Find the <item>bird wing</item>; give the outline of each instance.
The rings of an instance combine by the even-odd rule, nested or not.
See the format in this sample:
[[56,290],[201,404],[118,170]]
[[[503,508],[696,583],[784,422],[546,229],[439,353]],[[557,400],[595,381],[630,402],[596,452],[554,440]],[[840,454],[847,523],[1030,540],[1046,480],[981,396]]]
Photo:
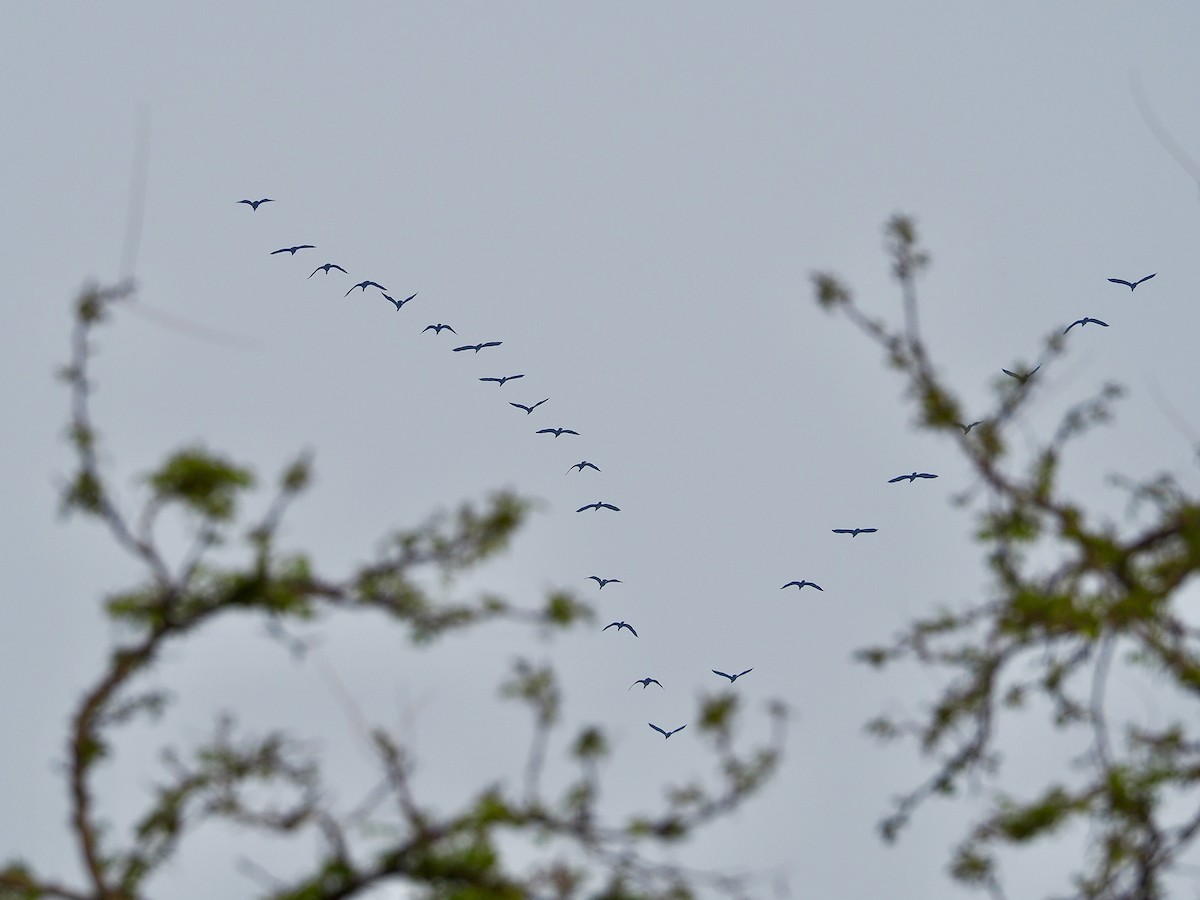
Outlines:
[[1093,318],[1088,318],[1090,322],[1097,324],[1103,327],[1109,327],[1108,323],[1104,322],[1104,321]]
[[282,248],[272,252],[268,255],[275,255],[286,252],[291,252],[291,248]]
[[598,582],[599,583],[603,581],[604,580],[597,576],[591,576],[586,577],[590,580],[594,580]]
[[533,407],[526,406],[522,404],[514,402],[510,402],[510,406],[511,405],[520,409],[527,413],[531,413]]
[[[318,271],[322,271],[320,270],[324,267],[319,266],[318,267],[314,269],[312,273],[308,276],[309,278],[313,277],[316,273]],[[328,271],[327,269],[326,272]]]
[[711,670],[713,673],[731,680],[733,679],[733,676],[718,670]]
[[579,433],[571,429],[565,429],[558,429],[562,433],[570,434],[578,436]]
[[840,528],[838,529],[832,529],[832,532],[842,534],[852,533],[852,529],[844,529]]
[[362,286],[360,285],[354,285],[348,290],[344,296],[349,296],[350,293],[356,288],[358,288]]
[[664,736],[668,736],[668,732],[657,726],[652,723],[648,723],[649,727],[650,727]]
[[639,680],[635,680],[635,682],[631,684],[627,690],[631,690],[632,686],[643,683],[639,678]]
[[1002,368],[1003,373],[1012,377],[1020,379],[1020,376],[1013,372]]
[[491,341],[489,342],[485,342],[479,345],[482,348],[499,346],[504,342],[500,341]]
[[435,326],[431,324],[422,329],[422,333],[429,330],[435,330],[435,332],[440,331]]
[[794,585],[798,587],[798,588],[802,588],[803,585],[798,581],[791,581],[781,587],[781,590]]
[[657,685],[661,688],[663,688],[663,687],[660,682],[656,679],[650,679],[650,683],[654,683]]
[[502,379],[494,377],[482,377],[478,379],[482,382],[502,382]]
[[518,375],[506,376],[506,380],[513,380],[524,377],[526,376],[523,374],[516,374]]
[[632,634],[636,637],[638,637],[638,634],[634,628],[630,625],[624,623],[624,627],[631,631]]
[[819,585],[815,583],[809,582],[807,582],[808,585],[813,587],[817,590],[823,592],[823,588]]
[[901,475],[888,480],[888,483],[896,483],[905,480],[910,476],[905,475]]
[[449,325],[444,325],[443,327],[447,330],[451,331],[451,333],[456,334],[458,333]]
[[938,475],[929,473],[917,473],[916,477],[924,479],[934,479],[938,477]]
[[613,622],[603,628],[602,630],[607,630],[608,628],[615,627],[620,627],[620,623],[614,622]]
[[555,429],[551,428],[546,428],[534,432],[538,434],[545,433],[555,433]]
[[336,269],[343,272],[343,273],[348,274],[347,270],[346,270],[342,267],[339,265],[334,264],[330,267]]
[[462,345],[464,346],[455,347],[452,352],[459,352],[474,349],[473,345]]
[[1039,364],[1024,377],[1029,378],[1034,374],[1041,368],[1041,364]]
[[869,528],[856,529],[856,531],[863,533],[874,533],[879,530],[873,527]]
[[1151,279],[1157,274],[1153,273],[1140,279],[1136,284],[1140,284]]
[[546,398],[534,404],[531,408],[536,408],[544,403],[548,401],[549,398]]
[[307,249],[315,249],[315,245],[298,245],[292,250]]
[[255,202],[247,199],[237,201],[238,204],[244,204],[249,205],[253,207],[255,206]]
[[1115,278],[1107,278],[1109,282],[1121,284],[1127,286],[1132,290],[1134,288],[1134,284],[1130,282],[1123,279]]
[[1063,334],[1068,333],[1074,326],[1084,324],[1084,320],[1080,319],[1073,322],[1065,329],[1064,328]]
[[751,668],[739,673],[737,677],[741,677],[750,672],[754,670]]
[[411,295],[405,299],[405,303],[415,298],[419,292],[419,291]]
[[685,725],[673,730],[670,734],[673,734],[683,730],[683,729],[687,727],[686,724]]
[[589,467],[597,471],[601,471],[597,466],[587,461],[582,468],[581,466],[581,472],[583,467]]
[[590,504],[581,507],[575,511],[580,512],[590,509],[597,508],[597,504]]
[[607,503],[599,503],[598,506],[602,507],[607,508],[613,511],[620,511],[620,508],[614,505]]
[[617,579],[613,578],[615,579],[605,579],[606,584],[607,583],[624,583],[620,580],[622,579]]

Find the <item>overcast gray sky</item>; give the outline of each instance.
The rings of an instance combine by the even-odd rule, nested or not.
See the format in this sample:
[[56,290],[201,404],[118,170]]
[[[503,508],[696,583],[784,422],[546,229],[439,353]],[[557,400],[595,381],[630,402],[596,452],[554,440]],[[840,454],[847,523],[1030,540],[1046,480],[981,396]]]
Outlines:
[[[883,678],[849,661],[854,648],[885,639],[918,612],[979,599],[988,586],[965,514],[948,501],[970,484],[951,442],[914,434],[897,382],[851,325],[816,310],[807,278],[815,268],[841,272],[870,311],[897,313],[880,227],[897,210],[914,214],[935,262],[921,288],[927,335],[944,372],[983,413],[1000,367],[1032,362],[1044,334],[1086,314],[1113,326],[1074,332],[1033,413],[1014,426],[1034,441],[1057,411],[1113,377],[1132,389],[1116,423],[1070,457],[1070,485],[1101,508],[1122,509],[1104,475],[1172,469],[1195,485],[1192,449],[1155,402],[1155,390],[1200,431],[1194,340],[1200,330],[1197,186],[1145,127],[1129,87],[1136,71],[1159,118],[1200,158],[1200,6],[1103,2],[953,3],[215,3],[11,4],[0,13],[6,302],[0,305],[6,431],[3,539],[8,561],[1,617],[0,856],[20,852],[57,873],[74,873],[60,774],[67,715],[113,637],[97,610],[104,592],[131,584],[138,571],[93,524],[57,519],[57,483],[72,464],[62,437],[68,397],[52,373],[66,359],[70,304],[83,283],[119,276],[139,118],[150,123],[145,212],[135,271],[143,304],[237,340],[206,339],[127,312],[100,333],[95,410],[114,477],[132,506],[137,475],[172,449],[195,440],[254,464],[266,481],[303,447],[315,450],[316,484],[287,519],[285,545],[311,549],[330,571],[367,558],[385,532],[504,486],[545,501],[510,553],[460,587],[496,589],[531,604],[546,588],[569,586],[642,635],[585,632],[548,644],[505,624],[418,653],[376,621],[335,620],[322,630],[322,655],[369,717],[415,744],[423,792],[448,801],[493,778],[517,779],[529,732],[521,710],[495,705],[495,685],[517,652],[558,663],[573,724],[596,720],[610,729],[616,753],[604,771],[607,808],[629,812],[707,764],[688,731],[665,743],[644,724],[682,725],[718,669],[755,668],[735,689],[750,703],[746,739],[765,736],[765,701],[781,696],[795,709],[784,768],[760,799],[675,855],[678,861],[776,872],[792,897],[959,897],[942,870],[972,801],[929,806],[896,848],[883,847],[873,829],[891,797],[926,772],[909,748],[877,748],[861,729],[880,710],[920,711],[936,683],[919,671]],[[154,747],[199,739],[222,707],[258,730],[281,725],[323,740],[338,796],[349,806],[376,777],[319,665],[297,666],[250,621],[228,621],[171,652],[155,674],[180,700],[158,728],[133,732],[101,780],[116,822],[135,813],[155,774]],[[200,833],[155,885],[160,897],[240,896],[256,887],[231,864],[241,846],[215,827]],[[1012,897],[1063,891],[1061,859],[1042,851],[1007,872]],[[503,347],[466,357],[421,327],[450,322],[465,341],[503,340]],[[1005,737],[1015,765],[1037,758],[1039,727],[1016,725]],[[375,292],[342,294],[365,277],[417,298],[397,312]],[[887,478],[916,469],[940,473],[939,481],[888,486]],[[295,857],[264,847],[256,858],[285,875]],[[780,592],[793,577],[821,582],[824,594]],[[1105,278],[1160,274],[1133,294]],[[623,507],[619,515],[573,513],[598,498]],[[829,530],[859,524],[881,532],[851,541]],[[645,674],[663,680],[663,693],[625,689]],[[528,377],[499,389],[476,378],[519,372]],[[529,418],[506,404],[551,399]],[[574,428],[580,437],[533,435],[546,425]],[[293,257],[268,252],[298,242],[318,245]],[[591,573],[624,579],[597,595]],[[328,260],[351,274],[306,275]],[[585,457],[604,471],[563,475]],[[235,200],[274,197],[254,214]]]

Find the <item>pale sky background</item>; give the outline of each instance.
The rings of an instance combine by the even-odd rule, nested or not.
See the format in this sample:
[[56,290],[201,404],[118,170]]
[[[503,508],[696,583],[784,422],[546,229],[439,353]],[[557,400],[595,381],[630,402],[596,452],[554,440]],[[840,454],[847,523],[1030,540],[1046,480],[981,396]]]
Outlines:
[[[456,589],[493,589],[533,606],[550,587],[569,587],[642,636],[586,629],[546,644],[521,627],[498,624],[418,652],[376,618],[336,617],[320,628],[321,654],[368,716],[415,746],[422,795],[447,804],[495,778],[517,785],[530,731],[523,709],[495,702],[496,686],[518,653],[556,662],[565,685],[569,729],[594,721],[608,728],[615,752],[603,771],[605,808],[619,814],[655,806],[666,784],[709,771],[695,728],[665,742],[645,726],[687,723],[701,691],[722,687],[710,668],[743,670],[744,741],[765,738],[767,700],[779,696],[794,708],[784,766],[769,788],[742,811],[672,854],[680,862],[767,873],[754,897],[962,897],[943,868],[974,800],[929,804],[894,848],[874,832],[890,798],[928,773],[909,746],[877,747],[861,729],[879,711],[920,711],[938,682],[917,670],[879,676],[849,658],[922,612],[987,596],[970,517],[949,499],[971,484],[950,440],[916,435],[896,378],[853,326],[814,307],[808,274],[826,268],[842,274],[868,309],[894,318],[900,307],[882,249],[881,224],[897,210],[914,214],[934,263],[921,287],[923,319],[935,358],[982,419],[1001,366],[1031,364],[1045,334],[1085,315],[1111,323],[1071,332],[1069,353],[1047,372],[1035,410],[1013,427],[1032,444],[1063,409],[1112,377],[1131,389],[1117,422],[1068,455],[1070,487],[1118,516],[1124,504],[1104,476],[1171,470],[1196,486],[1192,447],[1155,402],[1156,390],[1200,433],[1196,354],[1200,219],[1197,187],[1139,118],[1129,79],[1137,71],[1157,115],[1200,159],[1200,5],[1073,1],[1054,3],[394,3],[10,4],[0,13],[6,302],[0,305],[6,423],[3,540],[8,563],[0,620],[0,858],[21,854],[52,874],[77,882],[61,774],[67,718],[114,637],[97,610],[105,592],[131,585],[141,573],[94,523],[57,518],[57,486],[72,464],[63,437],[68,395],[52,374],[68,357],[69,308],[82,284],[119,275],[139,117],[150,121],[146,206],[135,274],[143,303],[240,341],[213,342],[125,312],[100,332],[95,410],[111,472],[132,509],[139,474],[175,447],[198,441],[253,465],[266,484],[303,447],[315,450],[316,484],[287,517],[283,546],[310,549],[330,574],[371,556],[383,534],[504,486],[544,502],[510,552]],[[378,778],[318,663],[296,664],[251,620],[224,622],[168,653],[152,678],[179,698],[159,726],[131,730],[98,781],[114,823],[136,814],[158,771],[155,748],[204,737],[217,710],[232,708],[250,730],[285,727],[326,747],[330,790],[349,809]],[[284,878],[313,846],[269,847],[207,825],[150,887],[160,897],[249,896],[258,889],[234,864],[245,853]],[[1033,788],[1055,772],[1044,731],[1034,715],[1002,726],[1009,786]],[[1011,898],[1064,892],[1062,855],[1041,849],[1004,871]],[[397,312],[375,292],[342,295],[364,277],[418,298]],[[421,334],[434,321],[453,324],[463,342],[503,340],[503,347],[464,358],[453,335]],[[887,478],[919,469],[940,480],[888,486]],[[825,593],[779,591],[793,577],[819,581]],[[1123,699],[1150,716],[1157,701],[1140,688]],[[621,514],[573,512],[598,498],[622,506]],[[829,529],[870,525],[881,532],[849,541]],[[1159,275],[1134,293],[1104,280]],[[500,388],[475,379],[519,372],[528,377]],[[529,418],[506,404],[551,399]],[[268,252],[299,242],[318,245],[291,258]],[[548,425],[575,428],[581,437],[533,435]],[[563,475],[584,457],[604,472]],[[597,594],[591,573],[624,580]],[[650,674],[666,691],[625,688]],[[327,260],[351,272],[307,277]],[[1179,878],[1177,896],[1196,896],[1195,879]],[[239,198],[275,198],[253,214]]]

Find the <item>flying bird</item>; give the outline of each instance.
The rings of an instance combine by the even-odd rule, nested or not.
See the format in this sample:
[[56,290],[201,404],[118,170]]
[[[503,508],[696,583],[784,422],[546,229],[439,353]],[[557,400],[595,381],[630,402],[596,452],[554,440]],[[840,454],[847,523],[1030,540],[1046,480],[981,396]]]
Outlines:
[[422,333],[430,330],[434,330],[436,335],[440,335],[442,330],[447,330],[456,335],[456,331],[449,325],[441,323],[427,325],[422,331]]
[[663,737],[668,738],[678,731],[682,731],[689,726],[681,725],[677,728],[671,731],[662,731],[662,728],[652,722],[645,722]]
[[1040,368],[1040,364],[1029,372],[1022,375],[1002,368],[1003,373],[1018,380],[1023,386]]
[[597,466],[589,461],[584,460],[570,467],[565,474],[569,474],[570,470],[577,470],[581,472],[586,468],[590,468],[597,471],[601,471]]
[[613,627],[617,627],[619,633],[620,630],[625,629],[629,630],[636,637],[638,637],[636,630],[629,624],[623,621],[611,623],[603,628],[602,631]]
[[453,352],[460,352],[469,350],[473,350],[477,354],[482,348],[500,346],[503,342],[501,341],[490,341],[469,345],[465,345],[453,348]]
[[906,480],[911,484],[916,478],[929,479],[933,479],[938,477],[937,475],[929,473],[922,473],[914,472],[910,474],[900,475],[888,480],[888,483],[897,483]]
[[604,586],[609,583],[624,583],[619,579],[613,579],[603,578],[594,575],[592,576],[588,576],[588,579],[596,581],[599,585],[599,589],[603,589]]
[[532,405],[526,405],[514,402],[510,402],[510,405],[522,410],[528,415],[534,411],[539,406],[548,401],[548,397]]
[[[397,311],[401,309],[403,305],[412,300],[419,292],[417,292],[402,300],[397,300],[385,293],[383,293],[383,297],[388,301],[394,305]],[[383,286],[375,285],[381,288],[381,291]]]
[[810,586],[823,593],[823,588],[819,585],[810,581],[804,580],[793,580],[782,586],[781,590],[794,585],[801,590],[806,586]]
[[275,202],[270,198],[262,198],[264,199],[254,200],[245,199],[237,201],[238,204],[245,204],[251,207],[252,211],[256,211],[261,204],[268,202]]
[[668,740],[670,736],[686,728],[686,724],[675,729],[669,732],[652,723],[648,723],[651,728],[665,736]]
[[631,690],[632,687],[637,684],[642,684],[644,690],[651,683],[657,684],[661,688],[663,687],[657,679],[650,677],[636,680],[627,690]]
[[602,508],[608,509],[614,511],[620,511],[620,508],[608,503],[599,501],[594,503],[583,506],[575,511],[580,512],[591,509],[598,510]]
[[356,288],[360,289],[365,293],[366,287],[377,287],[382,291],[386,291],[387,289],[378,283],[371,280],[364,280],[364,281],[354,285],[347,291],[345,296],[348,296]]
[[315,245],[297,245],[292,247],[282,248],[272,252],[268,255],[276,255],[286,252],[294,256],[297,251],[301,249],[311,249],[315,248]]
[[1110,282],[1124,285],[1129,287],[1131,291],[1135,289],[1140,284],[1153,278],[1158,273],[1153,273],[1142,278],[1135,282],[1131,282],[1123,279],[1115,278],[1106,279]]
[[964,434],[968,434],[975,426],[982,424],[982,421],[975,421],[971,423],[966,425],[960,423],[956,423],[963,431]]
[[1068,333],[1075,325],[1084,326],[1089,323],[1093,323],[1105,327],[1109,327],[1108,323],[1098,319],[1090,317],[1084,317],[1073,322],[1064,330],[1063,334]]
[[494,382],[502,386],[508,381],[525,377],[525,374],[514,375],[499,377],[489,377],[479,378],[478,380],[482,382]]
[[853,537],[857,537],[858,534],[867,533],[874,533],[879,530],[876,528],[858,528],[848,529],[841,528],[837,529],[832,529],[832,533],[845,534],[849,534]]
[[579,435],[579,433],[571,429],[565,428],[557,427],[555,428],[549,428],[541,429],[536,432],[537,434],[548,433],[553,434],[555,438],[563,434]]
[[715,670],[711,670],[713,673],[726,678],[730,680],[731,684],[744,675],[754,670],[752,668],[743,671],[735,675],[731,675],[721,671]]
[[325,265],[319,266],[310,274],[309,278],[313,277],[318,271],[324,271],[327,275],[331,269],[336,269],[344,273],[348,274],[346,270],[339,265],[331,263],[326,263]]

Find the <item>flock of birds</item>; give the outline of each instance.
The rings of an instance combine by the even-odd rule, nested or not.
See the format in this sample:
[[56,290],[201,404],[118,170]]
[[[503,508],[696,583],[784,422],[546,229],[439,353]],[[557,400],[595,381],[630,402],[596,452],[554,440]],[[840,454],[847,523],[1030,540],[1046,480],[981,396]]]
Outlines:
[[[376,289],[397,311],[418,296],[417,291],[399,301],[388,293],[388,288],[378,282],[369,279],[353,284],[345,293],[347,297],[357,288],[364,294],[369,289]],[[452,352],[463,353],[470,351],[477,356],[481,351],[502,346],[503,341],[484,341],[452,347]],[[938,474],[914,471],[888,479],[888,484],[936,479]],[[620,512],[622,508],[607,501],[600,500],[580,506],[575,512],[600,511]],[[878,533],[877,527],[831,528],[833,534],[844,534],[854,538],[860,535]],[[779,590],[795,587],[799,592],[808,587],[824,593],[822,585],[806,579],[799,579],[786,582]],[[508,383],[525,377],[524,373],[507,375],[480,377],[479,382],[494,383],[501,387]],[[604,625],[602,632],[615,628],[615,635],[626,629],[635,639],[639,634],[631,623],[621,620]],[[564,435],[580,436],[578,431],[564,427],[545,427],[534,433],[551,435],[556,439]],[[1028,372],[1020,373],[1004,369],[1000,370],[1025,386],[1042,367],[1038,365]],[[334,270],[349,276],[348,270],[335,263],[327,262],[316,267],[309,275],[310,279],[320,272],[328,275]],[[436,337],[446,330],[457,337],[457,331],[449,324],[438,322],[423,326],[421,334],[432,331]],[[269,255],[289,254],[293,259],[299,251],[317,248],[311,244],[298,244],[271,251]],[[510,405],[529,415],[549,401],[548,397],[530,404],[509,401]],[[1109,282],[1126,286],[1132,291],[1158,273],[1153,273],[1135,281],[1109,277]],[[1109,324],[1093,317],[1083,317],[1067,325],[1064,335],[1076,326],[1094,324],[1107,328]],[[711,670],[714,675],[728,679],[731,685],[753,671],[753,667],[734,674],[715,669]],[[566,472],[602,471],[595,463],[585,459],[571,466]],[[627,691],[640,684],[644,690],[653,684],[664,690],[663,684],[656,678],[648,676],[633,681]],[[622,584],[621,579],[590,575],[586,579],[595,581],[601,591],[608,584]],[[667,739],[687,727],[686,723],[674,729],[667,730],[648,722],[649,727]],[[244,199],[237,202],[257,211],[262,204],[276,202],[271,197],[256,200]],[[957,423],[966,435],[982,421]]]

